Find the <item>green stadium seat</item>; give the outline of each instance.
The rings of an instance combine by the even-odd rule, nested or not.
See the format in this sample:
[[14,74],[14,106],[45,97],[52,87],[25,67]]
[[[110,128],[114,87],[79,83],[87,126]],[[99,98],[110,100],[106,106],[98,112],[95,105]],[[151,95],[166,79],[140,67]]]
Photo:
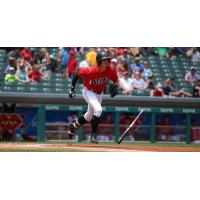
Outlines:
[[42,93],[50,93],[51,92],[51,88],[45,87],[41,87],[43,88],[39,88],[39,92]]
[[50,87],[51,86],[51,82],[40,82],[39,85],[39,87]]

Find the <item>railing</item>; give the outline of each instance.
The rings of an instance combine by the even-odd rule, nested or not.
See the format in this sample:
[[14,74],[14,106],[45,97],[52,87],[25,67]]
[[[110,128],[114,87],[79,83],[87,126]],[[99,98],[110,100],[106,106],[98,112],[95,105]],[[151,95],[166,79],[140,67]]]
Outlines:
[[[191,129],[191,114],[200,114],[200,99],[190,98],[173,98],[132,96],[117,96],[111,99],[109,95],[104,95],[103,100],[103,110],[106,112],[115,112],[114,131],[114,137],[117,142],[119,135],[119,122],[120,112],[139,112],[144,107],[144,111],[150,113],[151,117],[150,130],[150,142],[156,142],[156,113],[181,113],[186,115],[186,143],[190,143],[191,139],[190,133]],[[38,105],[38,130],[37,141],[44,141],[45,137],[45,110],[58,110],[77,111],[79,116],[87,110],[87,106],[84,100],[81,95],[77,95],[76,99],[70,99],[67,94],[51,94],[29,93],[16,93],[0,92],[0,103],[15,103],[21,105],[27,104],[28,105]],[[78,141],[81,142],[82,140],[82,129],[79,129],[78,134]]]

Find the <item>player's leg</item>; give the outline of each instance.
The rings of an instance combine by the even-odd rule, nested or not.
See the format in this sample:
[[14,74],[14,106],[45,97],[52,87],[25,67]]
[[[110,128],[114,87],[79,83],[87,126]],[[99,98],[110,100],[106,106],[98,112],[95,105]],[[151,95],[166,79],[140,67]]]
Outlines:
[[102,95],[99,95],[89,91],[85,90],[83,94],[83,95],[85,99],[88,104],[88,108],[92,108],[90,110],[93,112],[89,112],[87,111],[85,115],[84,115],[87,120],[91,120],[92,131],[91,136],[90,142],[91,141],[93,143],[98,143],[97,138],[97,130],[99,122],[99,117],[101,116],[102,110],[101,103],[102,99]]
[[[99,122],[99,117],[98,117],[95,115],[93,115],[93,117],[91,121],[92,131],[91,137],[90,141],[93,143],[97,143],[96,144],[98,143],[97,137],[97,134]],[[100,105],[101,106],[102,99],[102,95],[98,95],[97,98]]]
[[96,110],[97,116],[100,108],[97,104],[96,106],[96,102],[98,102],[98,100],[94,93],[92,92],[90,92],[86,90],[86,91],[83,92],[83,96],[86,101],[88,104],[88,108],[87,112],[76,121],[70,124],[69,129],[69,134],[74,135],[74,134],[77,130],[80,127],[85,123],[91,121],[95,112],[95,108]]

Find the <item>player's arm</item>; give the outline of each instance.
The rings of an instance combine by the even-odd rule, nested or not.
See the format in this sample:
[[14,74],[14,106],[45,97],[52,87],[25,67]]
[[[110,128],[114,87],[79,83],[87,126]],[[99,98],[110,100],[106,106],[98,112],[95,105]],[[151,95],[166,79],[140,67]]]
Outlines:
[[76,84],[79,78],[78,73],[79,72],[77,72],[72,79],[72,84],[69,94],[69,96],[72,100],[76,95],[75,94],[75,90]]
[[118,93],[119,81],[119,80],[116,70],[112,69],[112,75],[111,80],[112,78],[113,83],[110,88],[110,94],[112,98],[117,95],[118,95],[119,91]]

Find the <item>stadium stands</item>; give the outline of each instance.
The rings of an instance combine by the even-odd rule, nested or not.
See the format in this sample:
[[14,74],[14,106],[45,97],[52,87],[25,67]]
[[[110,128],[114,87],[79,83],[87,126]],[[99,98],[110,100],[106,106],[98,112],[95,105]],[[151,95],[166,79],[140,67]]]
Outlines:
[[[2,92],[6,91],[23,92],[32,92],[36,93],[40,92],[45,93],[68,93],[69,88],[71,85],[71,81],[69,78],[65,78],[59,73],[53,73],[50,81],[42,81],[38,84],[34,83],[23,83],[19,82],[13,83],[4,83],[4,74],[3,72],[7,64],[7,55],[5,50],[0,49],[0,91]],[[176,77],[177,84],[180,88],[184,89],[189,92],[193,91],[192,90],[192,86],[184,81],[185,73],[189,70],[190,64],[190,60],[182,55],[180,55],[175,58],[169,58],[152,56],[148,58],[142,58],[140,62],[147,61],[148,65],[151,70],[152,70],[154,75],[153,79],[155,84],[159,82],[163,83],[162,82],[167,79],[172,77]],[[52,47],[53,48],[48,47],[47,49],[53,59],[57,60],[57,56],[59,49]],[[149,96],[149,89],[142,91],[134,91],[133,95]],[[79,63],[83,59],[84,56],[78,53],[77,54],[77,59]],[[82,88],[82,84],[77,85],[77,93],[81,93]],[[35,47],[29,48],[33,51],[39,51],[39,48]],[[200,68],[200,63],[193,63],[193,66]],[[110,93],[108,87],[106,89],[106,93]],[[132,58],[131,63],[134,63],[134,58]]]

